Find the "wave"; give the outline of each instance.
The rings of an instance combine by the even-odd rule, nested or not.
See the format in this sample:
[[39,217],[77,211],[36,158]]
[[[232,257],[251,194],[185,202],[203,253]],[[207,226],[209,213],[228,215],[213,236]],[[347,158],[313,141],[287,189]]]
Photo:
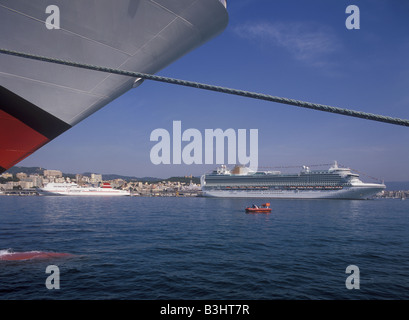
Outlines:
[[12,249],[8,248],[10,249],[6,249],[0,250],[0,257],[4,255],[10,254],[13,253]]

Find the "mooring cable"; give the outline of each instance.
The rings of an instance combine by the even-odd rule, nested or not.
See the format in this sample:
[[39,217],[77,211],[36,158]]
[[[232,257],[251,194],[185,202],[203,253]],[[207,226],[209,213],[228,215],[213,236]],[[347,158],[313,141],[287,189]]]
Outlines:
[[196,88],[206,90],[224,93],[273,102],[295,106],[304,108],[333,113],[359,118],[403,126],[409,126],[409,120],[364,112],[343,108],[336,107],[280,97],[259,93],[223,87],[184,80],[137,72],[86,64],[36,55],[0,48],[0,53],[19,57],[41,61],[63,65],[85,69],[102,72],[161,82]]

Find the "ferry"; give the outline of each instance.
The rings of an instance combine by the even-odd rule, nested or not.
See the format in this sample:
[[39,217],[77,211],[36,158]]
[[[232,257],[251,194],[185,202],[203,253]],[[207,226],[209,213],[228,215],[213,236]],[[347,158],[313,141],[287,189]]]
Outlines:
[[129,191],[123,190],[114,189],[109,183],[103,183],[97,187],[86,187],[80,186],[75,183],[47,183],[44,187],[39,189],[40,195],[49,195],[72,196],[129,196],[131,195]]
[[387,188],[383,183],[365,183],[360,180],[358,174],[351,172],[351,169],[339,167],[336,160],[333,166],[326,170],[311,170],[308,166],[303,166],[302,172],[291,174],[284,174],[279,171],[253,171],[245,167],[237,166],[231,171],[224,165],[211,173],[203,175],[201,179],[202,195],[207,197],[242,198],[272,198],[295,199],[368,199]]

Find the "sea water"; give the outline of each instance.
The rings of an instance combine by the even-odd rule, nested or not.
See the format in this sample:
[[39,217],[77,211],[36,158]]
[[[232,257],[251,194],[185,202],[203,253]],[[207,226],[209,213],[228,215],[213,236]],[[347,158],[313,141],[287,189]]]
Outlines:
[[[92,198],[32,196],[0,196],[0,255],[16,252],[39,251],[71,253],[70,257],[16,261],[0,261],[0,300],[63,299],[125,299],[136,300],[197,299],[224,300],[239,299],[262,300],[289,299],[409,299],[409,200],[381,199],[359,201],[345,200],[322,200],[218,199],[195,197],[96,197]],[[45,284],[48,276],[46,270],[51,264],[59,269],[59,289],[49,289]],[[270,202],[272,210],[271,214],[245,214],[245,206]],[[360,288],[348,289],[347,283],[353,274]],[[346,272],[348,266],[357,267],[360,273],[351,274]]]

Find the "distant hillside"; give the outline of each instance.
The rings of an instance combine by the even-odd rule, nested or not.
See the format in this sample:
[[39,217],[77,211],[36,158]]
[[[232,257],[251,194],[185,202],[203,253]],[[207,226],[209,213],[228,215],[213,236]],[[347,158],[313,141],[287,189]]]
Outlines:
[[[156,177],[143,177],[127,176],[115,174],[105,174],[101,173],[104,180],[122,179],[128,182],[133,181],[153,183],[163,181],[179,182],[183,182],[189,184],[191,181],[196,184],[200,183],[200,178],[196,177],[189,178],[183,177],[158,178]],[[37,174],[42,175],[44,170],[47,168],[35,167],[25,167],[15,166],[6,171],[6,172],[10,173],[14,175],[21,172],[28,174],[26,175]],[[63,176],[66,177],[75,178],[76,173],[63,173]],[[92,172],[85,172],[81,175],[90,176]]]
[[[196,177],[174,177],[166,178],[146,177],[142,177],[126,176],[114,174],[102,174],[104,180],[107,180],[122,179],[128,182],[133,181],[153,183],[162,182],[162,181],[169,182],[167,181],[174,182],[179,182],[189,184],[192,180],[192,183],[196,183],[196,184],[200,183],[200,178]],[[84,173],[84,175],[90,175],[90,173]]]
[[42,175],[45,168],[37,167],[26,167],[14,166],[12,167],[6,171],[6,172],[14,175],[18,173],[25,173],[29,175],[32,174],[37,174]]
[[[170,177],[170,178],[163,180],[166,181],[175,182],[179,182],[183,183],[190,184],[190,182],[197,184],[201,183],[200,182],[200,178],[198,177],[191,177],[193,178],[187,177]],[[161,181],[163,181],[162,179]]]
[[[133,176],[127,176],[115,174],[103,174],[102,172],[103,179],[106,180],[122,179],[126,181],[138,180],[138,178]],[[85,173],[80,173],[85,176],[89,176],[93,173],[96,173],[94,172],[83,172]],[[99,173],[97,174],[102,174],[100,173]]]

